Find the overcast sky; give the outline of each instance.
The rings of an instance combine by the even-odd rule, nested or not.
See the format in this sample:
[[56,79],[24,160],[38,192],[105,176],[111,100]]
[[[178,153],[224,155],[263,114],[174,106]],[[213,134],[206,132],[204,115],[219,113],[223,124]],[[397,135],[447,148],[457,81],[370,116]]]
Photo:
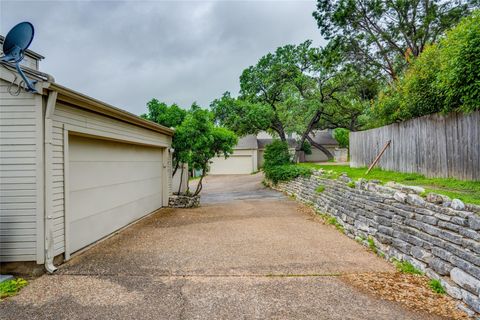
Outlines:
[[317,46],[323,43],[312,14],[315,9],[315,1],[166,1],[33,1],[29,2],[0,0],[0,34],[5,35],[12,26],[21,21],[31,21],[37,30],[30,48],[46,57],[41,63],[41,70],[53,75],[58,83],[137,114],[144,113],[146,102],[154,97],[169,104],[175,102],[184,107],[188,107],[195,101],[206,107],[226,90],[236,95],[239,89],[239,77],[243,69],[256,63],[261,56],[285,44],[297,44],[311,38]]

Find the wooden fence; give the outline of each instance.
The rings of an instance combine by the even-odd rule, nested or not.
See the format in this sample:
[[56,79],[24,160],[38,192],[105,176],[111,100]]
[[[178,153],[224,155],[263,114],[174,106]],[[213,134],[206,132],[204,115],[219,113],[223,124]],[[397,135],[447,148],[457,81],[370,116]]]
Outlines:
[[446,115],[434,114],[374,129],[358,132],[351,132],[350,137],[350,166],[355,167],[365,167],[369,166],[386,142],[391,139],[391,144],[384,153],[377,166],[383,169],[410,173],[415,172],[423,174],[428,177],[452,177],[465,180],[480,180],[480,110],[466,115],[458,113],[453,113]]

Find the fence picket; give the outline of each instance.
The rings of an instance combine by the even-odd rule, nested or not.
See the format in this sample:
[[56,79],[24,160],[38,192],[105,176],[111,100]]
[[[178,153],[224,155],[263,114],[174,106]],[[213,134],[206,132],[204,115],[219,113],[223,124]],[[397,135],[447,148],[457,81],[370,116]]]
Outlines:
[[368,167],[383,146],[388,140],[392,141],[390,146],[383,155],[377,166],[384,169],[403,172],[419,172],[428,177],[452,177],[465,180],[480,180],[480,110],[469,114],[450,113],[446,115],[438,114],[429,115],[400,123],[395,123],[384,127],[358,132],[351,132],[350,137],[350,162],[352,167]]

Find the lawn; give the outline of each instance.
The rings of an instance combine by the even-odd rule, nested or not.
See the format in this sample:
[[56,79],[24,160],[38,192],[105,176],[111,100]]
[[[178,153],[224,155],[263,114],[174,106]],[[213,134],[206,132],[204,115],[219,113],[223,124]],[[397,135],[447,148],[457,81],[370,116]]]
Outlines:
[[368,168],[351,168],[345,165],[334,165],[322,164],[322,165],[306,163],[299,164],[316,169],[330,170],[334,171],[334,176],[337,176],[344,172],[351,178],[355,180],[361,178],[365,178],[370,180],[375,179],[383,182],[394,181],[402,184],[420,186],[425,188],[427,192],[433,192],[445,195],[451,198],[457,198],[466,203],[476,204],[480,205],[480,181],[465,181],[449,178],[427,178],[421,174],[413,173],[403,173],[383,170],[375,168],[368,175],[364,175]]

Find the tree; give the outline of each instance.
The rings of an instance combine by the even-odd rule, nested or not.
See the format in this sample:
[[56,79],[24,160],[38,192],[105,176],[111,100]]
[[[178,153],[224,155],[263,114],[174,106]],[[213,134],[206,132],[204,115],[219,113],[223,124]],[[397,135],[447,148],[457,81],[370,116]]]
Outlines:
[[267,105],[260,103],[251,103],[245,100],[238,99],[231,97],[230,92],[225,92],[222,97],[213,101],[210,106],[215,115],[215,120],[219,123],[227,127],[240,136],[244,136],[250,134],[256,134],[261,131],[265,131],[270,129],[274,116],[273,110]]
[[210,160],[216,156],[224,156],[226,159],[233,151],[233,147],[237,144],[238,140],[237,136],[231,131],[225,128],[214,126],[213,119],[213,115],[207,110],[202,109],[194,104],[187,114],[182,124],[178,127],[175,133],[175,138],[181,146],[182,151],[179,155],[179,159],[188,163],[191,168],[201,170],[202,173],[196,189],[192,196],[198,195],[202,189],[203,180],[209,169]]
[[446,33],[445,37],[435,44],[429,45],[412,63],[402,77],[382,91],[372,109],[372,126],[380,126],[433,113],[459,111],[468,112],[480,109],[480,91],[480,11],[476,11],[470,16],[465,18],[454,28]]
[[[165,103],[153,98],[147,104],[148,113],[142,114],[141,117],[167,127],[174,128],[174,129],[181,125],[187,115],[187,111],[175,104],[169,106]],[[188,163],[186,156],[183,152],[187,146],[187,144],[178,140],[174,134],[172,145],[175,151],[172,158],[173,166],[173,171],[172,175],[175,175],[181,163]],[[182,177],[183,175],[183,168],[182,170]]]
[[358,64],[363,64],[375,69],[380,73],[388,75],[392,79],[396,79],[410,61],[421,53],[428,44],[436,42],[445,31],[453,26],[474,7],[478,6],[478,0],[457,0],[453,1],[437,0],[357,0],[317,0],[317,9],[313,14],[322,35],[327,39],[342,45],[350,55],[350,60]]
[[173,104],[169,106],[165,103],[161,102],[156,99],[151,99],[147,104],[148,114],[142,114],[141,117],[143,118],[171,128],[175,128],[182,123],[187,113],[187,112],[176,104]]
[[278,48],[274,53],[270,53],[262,57],[257,64],[244,70],[240,78],[240,96],[236,99],[232,98],[229,93],[225,93],[222,98],[215,100],[211,106],[218,122],[233,130],[239,135],[243,135],[264,130],[275,132],[282,141],[286,141],[287,133],[297,133],[301,137],[297,147],[299,152],[307,139],[313,145],[324,152],[330,158],[334,157],[329,150],[315,143],[309,135],[312,130],[340,126],[358,129],[358,119],[363,112],[364,104],[351,102],[349,98],[362,82],[351,67],[342,64],[343,58],[342,53],[337,46],[328,46],[322,49],[311,46],[311,41],[306,41],[298,45],[288,45]]

